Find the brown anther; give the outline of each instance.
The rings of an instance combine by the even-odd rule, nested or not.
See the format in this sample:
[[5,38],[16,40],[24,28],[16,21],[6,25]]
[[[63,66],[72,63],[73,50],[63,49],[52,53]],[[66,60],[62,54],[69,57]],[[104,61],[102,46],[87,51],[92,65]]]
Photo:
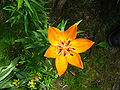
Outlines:
[[69,54],[72,56],[73,56],[73,54]]
[[68,51],[70,51],[69,47],[67,50]]
[[59,54],[62,50],[63,49],[59,49],[59,53],[58,51]]
[[64,45],[64,42],[62,42],[62,45]]
[[71,48],[74,50],[75,50],[75,48]]
[[64,53],[64,56],[66,56],[66,53]]
[[71,41],[69,39],[68,44],[69,45]]

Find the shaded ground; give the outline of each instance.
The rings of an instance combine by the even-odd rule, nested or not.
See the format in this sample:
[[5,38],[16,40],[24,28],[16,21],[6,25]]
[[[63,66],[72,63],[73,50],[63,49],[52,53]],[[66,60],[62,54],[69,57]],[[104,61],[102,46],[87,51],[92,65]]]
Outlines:
[[[59,85],[64,86],[65,86],[67,90],[73,90],[90,89],[94,89],[111,90],[111,89],[115,90],[119,90],[120,88],[120,48],[109,47],[98,47],[97,45],[99,42],[106,41],[106,39],[107,35],[111,28],[117,25],[120,25],[119,23],[120,19],[119,15],[120,13],[120,4],[119,0],[67,0],[66,2],[60,10],[56,11],[57,6],[55,7],[51,13],[51,17],[53,17],[49,20],[52,22],[55,22],[55,26],[61,21],[59,20],[65,19],[63,20],[68,20],[68,27],[73,24],[82,19],[83,20],[81,24],[79,26],[79,30],[85,30],[86,32],[79,35],[78,37],[83,37],[88,38],[96,42],[95,43],[95,44],[91,51],[88,51],[87,54],[82,54],[83,60],[85,67],[85,68],[83,71],[76,69],[73,67],[72,68],[70,67],[66,73],[65,76],[61,77],[61,82],[59,82]],[[75,72],[76,72],[77,75],[75,76],[70,75],[70,72],[71,70]],[[85,76],[85,75],[87,76],[82,78],[85,78],[81,80],[82,75]]]

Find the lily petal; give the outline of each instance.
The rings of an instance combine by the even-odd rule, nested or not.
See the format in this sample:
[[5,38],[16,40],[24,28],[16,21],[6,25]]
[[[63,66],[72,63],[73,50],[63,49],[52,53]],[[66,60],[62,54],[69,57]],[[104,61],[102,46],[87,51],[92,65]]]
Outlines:
[[78,53],[71,52],[66,56],[67,58],[68,63],[75,66],[79,68],[83,68],[83,64],[80,56]]
[[58,55],[55,61],[57,71],[59,76],[60,76],[66,71],[68,64],[68,63],[65,57],[61,55]]
[[94,43],[93,41],[86,39],[81,39],[83,38],[79,39],[76,39],[71,42],[72,48],[74,48],[74,50],[73,51],[77,53],[81,53],[89,49]]
[[74,40],[76,38],[77,32],[77,25],[75,24],[73,25],[67,29],[64,33],[64,35],[65,35],[67,40]]
[[60,43],[58,42],[64,40],[64,33],[63,33],[58,29],[54,27],[49,27],[48,32],[48,39],[51,44],[55,46],[56,46]]
[[50,46],[47,50],[44,56],[50,58],[56,58],[56,57],[58,53],[57,54],[57,50],[56,46],[54,46],[50,45]]

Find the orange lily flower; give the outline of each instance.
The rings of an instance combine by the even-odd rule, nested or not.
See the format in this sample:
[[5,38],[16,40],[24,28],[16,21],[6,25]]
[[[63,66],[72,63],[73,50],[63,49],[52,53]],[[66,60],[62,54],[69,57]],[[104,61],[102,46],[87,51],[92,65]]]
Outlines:
[[78,53],[81,53],[89,49],[94,43],[93,41],[86,39],[81,38],[77,39],[75,39],[77,34],[77,25],[75,24],[73,25],[64,32],[62,32],[58,29],[54,27],[49,27],[48,32],[48,39],[51,44],[49,48],[47,50],[44,56],[50,58],[56,58],[55,63],[57,71],[59,76],[63,74],[66,70],[68,65],[68,63],[79,68],[83,68],[83,64],[80,56]]

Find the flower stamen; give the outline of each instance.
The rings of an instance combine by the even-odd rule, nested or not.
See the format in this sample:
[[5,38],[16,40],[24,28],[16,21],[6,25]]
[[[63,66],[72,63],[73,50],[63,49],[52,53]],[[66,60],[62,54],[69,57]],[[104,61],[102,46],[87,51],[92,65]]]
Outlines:
[[57,48],[58,48],[58,54],[60,54],[64,56],[67,56],[65,55],[69,53],[69,51],[74,50],[76,49],[72,48],[71,48],[70,42],[72,42],[70,40],[66,42],[65,41],[61,41]]
[[72,56],[73,56],[73,54],[69,54]]

